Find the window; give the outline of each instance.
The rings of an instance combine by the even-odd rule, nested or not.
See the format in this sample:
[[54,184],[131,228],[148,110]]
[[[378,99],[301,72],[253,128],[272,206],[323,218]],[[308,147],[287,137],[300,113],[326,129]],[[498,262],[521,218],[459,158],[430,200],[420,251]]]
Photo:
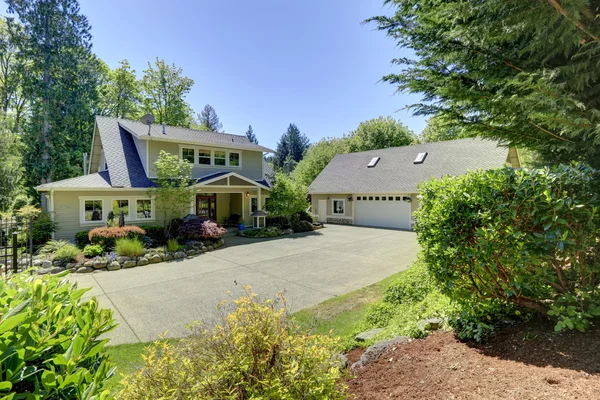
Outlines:
[[195,160],[194,153],[194,149],[188,148],[183,148],[182,151],[182,159],[187,161],[191,163],[192,164],[194,164],[194,158]]
[[336,215],[341,215],[345,214],[345,201],[343,200],[333,200],[333,214]]
[[396,196],[395,199],[397,201],[401,201],[402,200],[400,196]]
[[84,221],[88,222],[95,221],[103,221],[103,214],[102,210],[103,204],[102,200],[84,200]]
[[226,152],[224,151],[215,151],[214,154],[214,165],[219,166],[225,166],[226,164]]
[[140,199],[136,200],[136,217],[138,220],[143,219],[151,219],[152,217],[152,204],[151,200],[147,199]]
[[240,154],[235,152],[231,152],[230,154],[229,152],[229,166],[236,166],[236,167],[240,166]]
[[367,166],[369,168],[374,168],[376,166],[380,159],[380,157],[373,157]]
[[379,195],[378,197],[377,195],[375,198],[376,201],[379,201],[380,199]]
[[388,200],[387,199],[387,197],[386,196],[382,196],[381,200],[384,201]]
[[211,152],[210,150],[202,149],[198,149],[198,164],[203,165],[211,165]]
[[393,199],[393,196],[388,196],[388,200],[391,201],[393,201],[394,197]]
[[257,211],[258,209],[258,201],[257,197],[252,197],[251,200],[251,213]]
[[358,196],[357,199],[359,201],[361,201],[362,198],[360,197],[362,196]]
[[371,196],[370,195],[368,199],[371,201],[373,200],[373,197]]
[[125,218],[128,218],[129,214],[129,210],[128,208],[129,204],[129,200],[113,200],[112,203],[112,211],[114,215],[115,218],[119,218],[121,211],[123,211]]
[[423,152],[419,153],[414,161],[414,164],[419,164],[423,163],[428,154],[427,152]]

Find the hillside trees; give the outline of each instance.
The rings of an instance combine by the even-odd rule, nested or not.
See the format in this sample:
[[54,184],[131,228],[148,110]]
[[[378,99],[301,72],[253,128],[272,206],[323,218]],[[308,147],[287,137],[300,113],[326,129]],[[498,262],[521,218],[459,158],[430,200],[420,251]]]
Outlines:
[[255,134],[251,125],[249,125],[248,129],[245,133],[250,142],[254,143],[255,144],[259,144],[258,140]]
[[213,132],[222,132],[223,126],[219,119],[214,108],[210,104],[206,104],[202,111],[198,115],[198,124],[200,125],[199,129],[208,131]]
[[100,88],[100,98],[99,113],[102,115],[127,119],[136,119],[140,117],[141,99],[141,85],[136,76],[136,71],[132,69],[128,61],[126,59],[119,62],[119,67],[110,71],[106,65],[106,78]]
[[416,135],[404,125],[391,117],[380,117],[362,122],[361,122],[356,130],[350,133],[350,148],[351,152],[356,152],[380,149],[382,148],[403,146],[418,143],[418,139]]
[[293,170],[296,164],[302,160],[304,153],[308,147],[310,142],[306,135],[302,134],[295,124],[291,123],[288,127],[287,131],[282,135],[277,145],[276,152],[274,158],[274,165],[278,168],[285,168],[289,171]]

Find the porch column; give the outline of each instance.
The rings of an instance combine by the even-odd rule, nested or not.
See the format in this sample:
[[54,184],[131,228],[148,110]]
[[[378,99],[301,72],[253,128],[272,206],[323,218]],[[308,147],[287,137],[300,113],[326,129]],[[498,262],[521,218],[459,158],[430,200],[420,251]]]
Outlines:
[[194,197],[190,203],[190,214],[194,215],[196,214],[195,205],[195,201],[196,199],[194,195]]
[[262,191],[260,187],[258,188],[257,205],[257,210],[262,210],[261,204],[262,202],[261,195],[261,191]]

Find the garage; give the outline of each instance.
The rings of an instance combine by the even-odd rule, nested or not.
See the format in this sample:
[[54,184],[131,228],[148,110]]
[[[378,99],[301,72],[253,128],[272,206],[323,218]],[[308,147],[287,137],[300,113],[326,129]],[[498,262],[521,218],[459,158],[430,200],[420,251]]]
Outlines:
[[354,224],[359,225],[388,228],[407,229],[411,229],[411,204],[403,200],[403,196],[393,195],[371,195],[367,196],[354,196]]

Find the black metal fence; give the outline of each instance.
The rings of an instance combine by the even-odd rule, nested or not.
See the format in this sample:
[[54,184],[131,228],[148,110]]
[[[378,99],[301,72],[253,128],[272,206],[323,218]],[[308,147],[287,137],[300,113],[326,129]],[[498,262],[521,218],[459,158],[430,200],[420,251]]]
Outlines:
[[2,273],[6,273],[10,271],[17,272],[32,267],[33,263],[33,217],[12,217],[0,217],[0,266],[2,266]]

